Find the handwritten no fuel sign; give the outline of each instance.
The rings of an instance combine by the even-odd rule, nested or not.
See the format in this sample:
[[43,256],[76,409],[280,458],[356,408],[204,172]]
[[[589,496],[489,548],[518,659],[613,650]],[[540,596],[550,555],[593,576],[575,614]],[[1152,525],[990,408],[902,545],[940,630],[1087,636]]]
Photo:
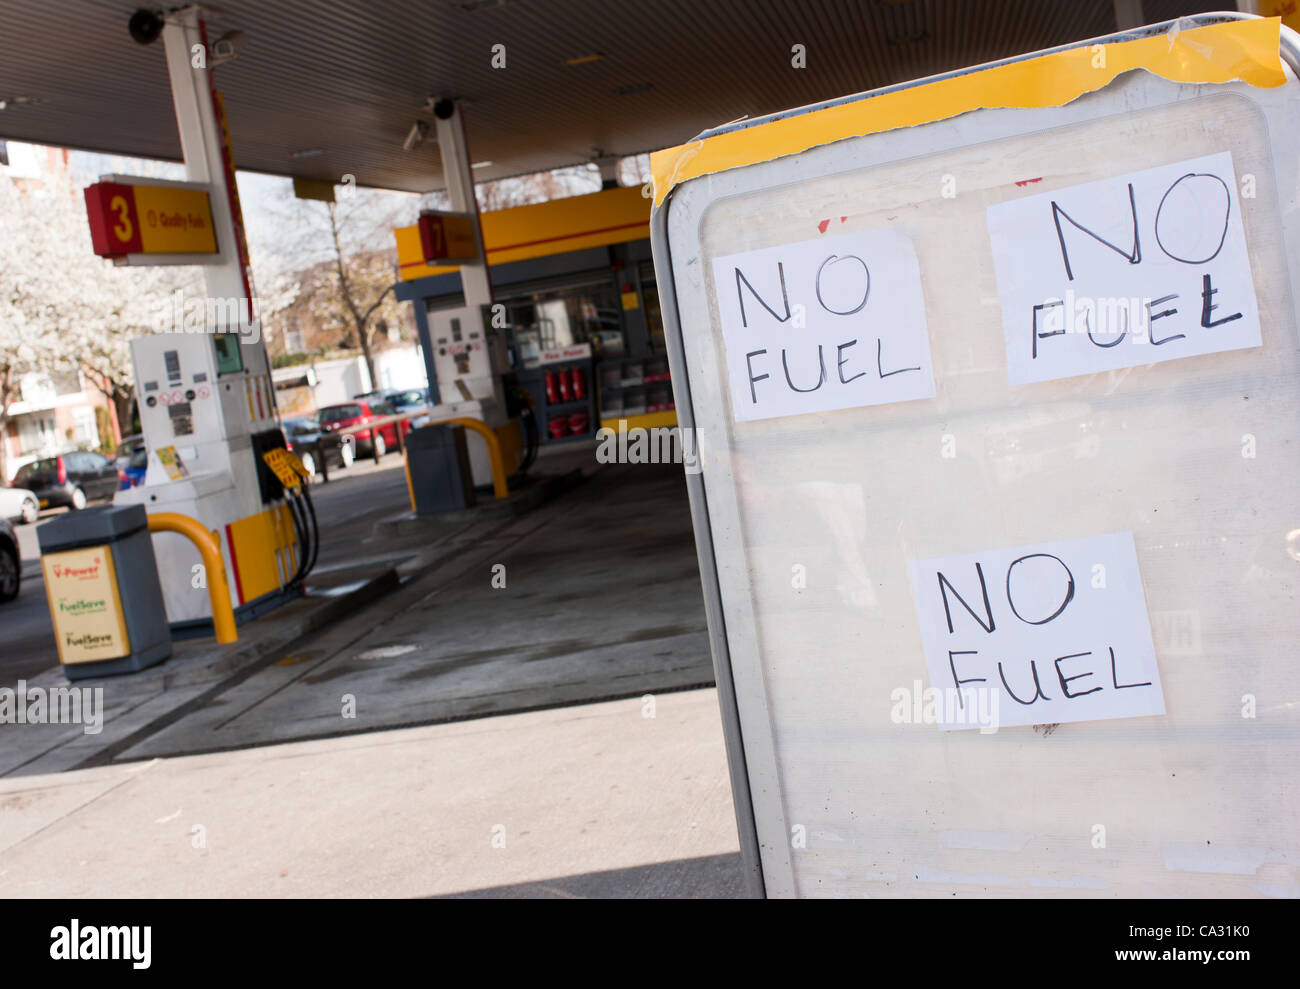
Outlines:
[[[988,231],[1002,314],[1009,384],[1020,385],[1261,345],[1260,327],[1231,154],[1224,152],[992,205],[987,210]],[[715,258],[713,268],[735,420],[746,421],[935,397],[921,270],[912,243],[902,229],[881,228]]]
[[[997,283],[1010,387],[1259,346],[1260,324],[1232,157],[1224,152],[993,204],[986,211],[988,242]],[[961,697],[996,696],[1000,725],[1012,726],[1164,714],[1165,709],[1133,534],[1122,532],[911,562],[910,575],[931,686],[959,698],[957,706],[941,705],[940,728],[973,727]],[[888,228],[827,237],[717,258],[713,268],[734,418],[741,422],[936,397],[919,260],[904,229]],[[947,291],[942,279],[930,279],[929,291]]]
[[990,206],[987,213],[1004,326],[1010,384],[1016,385],[1161,362],[1261,345],[1260,327],[1231,154],[1225,152]]
[[913,562],[910,573],[931,685],[957,702],[941,706],[938,719],[941,729],[976,727],[975,707],[983,714],[991,708],[979,695],[996,697],[997,723],[1003,727],[1164,714],[1165,708],[1132,533],[1125,532]]
[[745,421],[935,397],[919,264],[910,240],[899,230],[882,229],[791,244],[715,259],[714,266],[735,419]]

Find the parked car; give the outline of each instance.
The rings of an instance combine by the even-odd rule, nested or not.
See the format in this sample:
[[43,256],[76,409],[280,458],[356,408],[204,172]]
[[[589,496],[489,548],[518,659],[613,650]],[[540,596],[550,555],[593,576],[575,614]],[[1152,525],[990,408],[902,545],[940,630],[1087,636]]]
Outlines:
[[0,518],[11,522],[20,521],[26,523],[32,523],[36,521],[39,514],[39,500],[32,491],[16,487],[0,488]]
[[9,602],[18,596],[21,580],[21,554],[16,533],[8,521],[0,519],[0,603]]
[[[388,392],[384,400],[400,414],[412,413],[427,410],[431,408],[429,388],[421,388]],[[418,428],[429,423],[428,417],[417,417],[409,421],[411,428]]]
[[310,475],[315,476],[318,466],[316,459],[318,452],[325,456],[327,468],[341,467],[346,468],[351,466],[355,459],[356,441],[349,435],[341,437],[322,429],[321,425],[315,418],[301,417],[283,420],[282,424],[287,449],[296,453]]
[[[396,415],[394,408],[384,401],[359,400],[354,402],[325,407],[319,410],[317,417],[325,432],[334,432],[354,426],[363,425],[375,419]],[[379,456],[397,445],[397,425],[391,423],[376,429],[363,429],[351,434],[356,444],[356,452],[367,455],[377,452]],[[410,421],[400,423],[403,437],[411,430]]]
[[425,388],[391,391],[386,393],[383,400],[394,407],[400,414],[423,408],[429,407],[430,403],[429,389]]
[[119,488],[123,490],[143,484],[146,476],[148,463],[148,451],[142,444],[138,444],[126,459],[118,461],[119,473]]
[[143,436],[138,434],[132,436],[124,437],[116,449],[114,459],[119,467],[124,468],[134,452],[143,446]]
[[15,475],[14,486],[29,489],[37,496],[40,507],[67,506],[75,510],[82,509],[91,501],[103,498],[111,499],[119,487],[120,479],[119,471],[114,462],[96,452],[78,451],[39,460],[25,465]]

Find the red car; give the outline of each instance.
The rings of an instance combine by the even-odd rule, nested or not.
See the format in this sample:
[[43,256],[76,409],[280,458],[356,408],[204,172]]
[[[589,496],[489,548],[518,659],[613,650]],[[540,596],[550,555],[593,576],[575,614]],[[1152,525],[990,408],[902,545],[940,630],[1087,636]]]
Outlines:
[[[333,432],[395,415],[394,407],[385,402],[362,398],[351,402],[326,407],[319,410],[317,417],[324,431]],[[397,424],[390,423],[375,429],[362,429],[352,434],[359,455],[372,455],[376,450],[380,456],[397,446]],[[410,420],[400,423],[403,437],[410,431]]]

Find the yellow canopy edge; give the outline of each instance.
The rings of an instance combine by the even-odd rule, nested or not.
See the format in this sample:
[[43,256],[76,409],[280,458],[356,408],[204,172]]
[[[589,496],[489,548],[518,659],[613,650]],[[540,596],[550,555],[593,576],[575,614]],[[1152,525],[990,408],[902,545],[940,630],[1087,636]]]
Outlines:
[[1280,17],[1237,20],[1128,41],[1078,47],[762,124],[652,153],[651,160],[655,205],[659,207],[675,184],[700,176],[797,153],[841,139],[932,122],[982,108],[1040,108],[1063,105],[1084,94],[1103,88],[1121,73],[1140,68],[1179,83],[1224,83],[1238,80],[1259,88],[1276,88],[1286,81],[1279,54]]

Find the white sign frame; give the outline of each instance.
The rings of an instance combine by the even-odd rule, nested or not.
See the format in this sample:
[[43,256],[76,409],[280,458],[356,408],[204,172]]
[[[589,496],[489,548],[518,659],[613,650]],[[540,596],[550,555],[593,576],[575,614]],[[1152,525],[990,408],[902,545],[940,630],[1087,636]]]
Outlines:
[[[742,472],[733,441],[737,428],[763,427],[763,423],[736,423],[715,357],[702,362],[703,348],[718,348],[711,308],[710,255],[702,246],[702,220],[714,205],[763,190],[785,191],[800,183],[980,145],[1033,136],[1050,141],[1051,132],[1149,108],[1172,108],[1225,93],[1252,103],[1270,120],[1295,119],[1300,102],[1296,80],[1300,56],[1295,34],[1282,29],[1288,84],[1271,91],[1236,83],[1207,86],[1176,85],[1144,73],[1131,73],[1062,107],[1039,110],[983,110],[923,126],[840,141],[798,155],[716,173],[677,185],[652,218],[652,232],[680,425],[695,429],[704,472],[688,478],[743,856],[754,895],[1071,895],[1100,887],[1090,879],[976,868],[964,873],[908,857],[930,848],[967,862],[992,858],[1010,842],[1032,838],[994,831],[930,834],[904,833],[894,839],[903,866],[918,865],[916,877],[884,868],[819,872],[814,882],[801,879],[799,857],[820,843],[823,855],[833,855],[843,838],[815,821],[792,816],[780,750],[805,741],[779,732],[775,715],[786,699],[759,659],[760,617],[756,610],[756,583],[765,579],[743,538]],[[1269,888],[1232,873],[1217,850],[1192,856],[1202,868],[1189,868],[1185,844],[1174,840],[1161,847],[1138,848],[1118,886],[1099,883],[1113,895],[1244,895]],[[1288,244],[1300,244],[1300,211],[1288,192],[1300,186],[1300,128],[1270,127],[1271,187],[1280,190],[1280,223]],[[1300,285],[1300,254],[1291,249],[1279,265],[1285,285],[1273,293],[1290,303],[1279,318],[1286,332],[1271,341],[1296,351],[1295,286]],[[773,437],[793,452],[797,443],[816,444],[818,422],[796,436]],[[954,745],[990,744],[989,739],[972,732],[946,732]],[[1167,24],[1098,40],[1120,41],[1164,32]],[[1259,866],[1286,859],[1285,849],[1259,849]],[[1020,750],[1007,732],[996,737],[1008,759]],[[1221,23],[1232,15],[1204,15],[1181,22]],[[918,685],[925,677],[919,641],[914,655]],[[751,237],[732,251],[767,245],[762,237]],[[1184,698],[1176,689],[1168,699],[1172,713]],[[1078,855],[1089,854],[1085,827]],[[944,429],[938,417],[933,424],[936,443]],[[907,416],[908,402],[886,415]],[[936,377],[948,374],[936,354]],[[797,229],[787,239],[800,241],[807,233]],[[991,546],[973,541],[965,552]],[[1000,320],[991,320],[1002,345]],[[906,570],[892,578],[908,583]],[[880,802],[878,792],[862,799]]]

